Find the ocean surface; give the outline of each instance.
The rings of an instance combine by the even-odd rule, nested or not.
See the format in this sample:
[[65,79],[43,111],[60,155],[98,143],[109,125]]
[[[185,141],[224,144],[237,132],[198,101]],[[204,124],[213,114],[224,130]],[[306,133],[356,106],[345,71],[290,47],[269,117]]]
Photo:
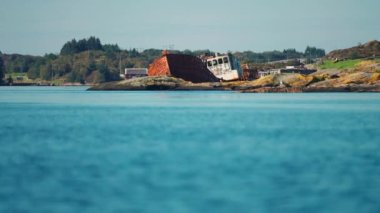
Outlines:
[[0,213],[17,212],[56,213],[79,212],[83,213],[138,212],[301,212],[380,213],[380,94],[354,93],[272,94],[244,94],[232,92],[181,92],[159,91],[152,92],[104,91],[86,91],[86,87],[0,87]]

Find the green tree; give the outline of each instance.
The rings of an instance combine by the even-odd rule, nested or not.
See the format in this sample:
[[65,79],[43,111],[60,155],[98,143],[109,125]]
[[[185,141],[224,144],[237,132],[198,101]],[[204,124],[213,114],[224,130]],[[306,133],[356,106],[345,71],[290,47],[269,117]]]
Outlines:
[[104,45],[103,46],[103,50],[106,52],[120,52],[121,50],[117,44],[106,44]]
[[91,74],[91,73],[97,69],[97,67],[94,61],[90,60],[87,66],[87,69],[85,75],[87,76]]
[[40,77],[40,71],[43,66],[45,66],[46,60],[45,58],[41,57],[37,58],[36,58],[34,62],[31,64],[29,69],[27,73],[28,78],[33,79],[41,78]]
[[65,55],[73,54],[78,52],[77,47],[77,41],[74,39],[73,39],[70,41],[65,43],[62,48],[60,52],[60,54]]
[[105,78],[104,75],[99,72],[100,71],[95,71],[94,74],[94,80],[93,78],[94,83],[98,83],[105,82]]
[[133,57],[137,57],[141,54],[134,48],[130,50],[129,53],[130,57],[135,58]]
[[5,77],[5,70],[4,63],[1,52],[0,53],[0,84],[4,83],[3,82],[3,78]]
[[77,41],[74,39],[73,39],[70,41],[65,43],[61,49],[61,52],[59,52],[63,55],[68,55],[78,53],[85,51],[92,50],[103,50],[103,47],[99,39],[95,37],[91,37],[87,39],[82,39]]
[[303,55],[303,53],[295,51],[297,50],[293,48],[294,49],[287,49],[283,50],[283,53],[286,57],[286,59],[294,59],[301,58]]
[[53,68],[51,63],[48,63],[48,64],[42,67],[40,71],[40,78],[46,80],[52,80],[54,72],[53,73]]
[[99,39],[95,37],[91,36],[90,38],[86,40],[87,48],[86,50],[103,50],[103,47]]
[[38,65],[32,65],[34,66],[30,67],[27,73],[28,78],[31,79],[36,79],[40,77],[40,66]]
[[323,49],[321,49],[314,47],[307,46],[307,47],[304,53],[305,55],[305,57],[310,58],[319,58],[325,56],[325,50]]
[[64,66],[64,74],[70,73],[72,70],[72,68],[70,64],[66,63]]
[[117,55],[119,55],[121,51],[121,50],[117,44],[105,44],[104,46],[103,44],[103,49],[106,53],[107,58],[108,58],[112,60],[116,60],[117,59]]
[[105,64],[100,64],[102,65],[99,65],[99,69],[98,70],[101,76],[101,78],[99,79],[103,80],[99,82],[103,82],[111,80],[111,75],[110,71],[107,66],[103,65]]
[[72,71],[74,72],[69,73],[67,76],[66,80],[69,82],[76,82],[77,77],[76,76],[76,72]]
[[30,63],[26,57],[25,61],[24,59],[21,66],[21,72],[26,73],[29,69],[30,68],[29,65]]
[[52,53],[48,54],[45,54],[44,57],[45,58],[50,61],[55,60],[59,57],[58,56]]
[[83,40],[78,40],[76,48],[77,49],[77,53],[82,52],[88,50],[88,47],[86,39],[81,39]]
[[13,79],[11,75],[9,75],[7,79],[7,83],[8,85],[12,85],[13,83]]

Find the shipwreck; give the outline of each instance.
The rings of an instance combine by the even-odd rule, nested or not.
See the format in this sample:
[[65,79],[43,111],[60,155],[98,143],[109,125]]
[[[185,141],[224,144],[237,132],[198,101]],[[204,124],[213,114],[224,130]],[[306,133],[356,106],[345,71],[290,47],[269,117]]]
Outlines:
[[183,80],[194,82],[192,83],[213,82],[218,82],[219,80],[205,65],[203,61],[199,58],[191,55],[179,54],[172,54],[167,51],[163,51],[162,56],[155,60],[153,63],[149,65],[148,72],[148,76],[170,76],[185,79]]

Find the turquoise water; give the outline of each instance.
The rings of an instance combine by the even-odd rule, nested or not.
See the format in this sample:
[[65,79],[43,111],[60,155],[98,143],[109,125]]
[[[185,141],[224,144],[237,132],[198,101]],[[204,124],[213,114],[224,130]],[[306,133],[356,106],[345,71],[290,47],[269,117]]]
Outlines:
[[380,94],[337,93],[311,94],[244,94],[227,92],[90,92],[81,87],[0,87],[0,212],[207,212],[380,212]]

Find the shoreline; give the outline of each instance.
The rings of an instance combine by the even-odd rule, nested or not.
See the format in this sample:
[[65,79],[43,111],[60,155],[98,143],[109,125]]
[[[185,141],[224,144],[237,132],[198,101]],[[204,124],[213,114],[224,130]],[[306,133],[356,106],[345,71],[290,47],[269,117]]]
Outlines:
[[94,85],[24,85],[0,85],[0,89],[2,87],[86,87],[90,87],[86,91],[202,91],[206,92],[211,91],[229,91],[243,93],[380,93],[380,87],[364,87],[360,86],[350,87],[326,87],[314,88],[282,87],[260,87],[253,89],[242,89],[226,88],[204,87],[187,87],[165,88],[112,88],[100,89],[92,87]]
[[213,82],[197,83],[188,82],[182,79],[166,76],[143,77],[125,80],[95,84],[66,83],[61,85],[44,84],[36,83],[22,83],[16,82],[11,85],[7,84],[2,84],[0,86],[21,87],[27,86],[38,87],[60,87],[73,87],[86,86],[88,91],[231,91],[245,93],[315,93],[344,92],[356,92],[358,93],[367,92],[371,93],[376,92],[380,92],[380,74],[373,74],[359,73],[350,75],[346,78],[322,78],[314,76],[293,75],[282,76],[282,81],[279,81],[279,76],[270,76],[252,81]]
[[87,89],[89,91],[232,91],[244,93],[306,93],[325,92],[323,93],[332,92],[380,92],[380,84],[351,84],[332,86],[316,86],[312,84],[307,84],[303,86],[275,85],[270,85],[266,84],[260,85],[256,85],[251,82],[247,82],[243,81],[239,82],[229,82],[207,83],[193,83],[185,81],[181,79],[170,77],[146,77],[142,78],[103,83],[93,86]]
[[6,86],[11,87],[15,86],[16,87],[20,87],[33,86],[38,87],[42,86],[51,87],[70,86],[76,87],[81,86],[87,86],[91,87],[96,85],[94,84],[79,84],[75,83],[69,84],[56,84],[58,85],[52,84],[48,84],[30,83],[14,83],[10,84],[0,84],[0,87],[4,87]]

